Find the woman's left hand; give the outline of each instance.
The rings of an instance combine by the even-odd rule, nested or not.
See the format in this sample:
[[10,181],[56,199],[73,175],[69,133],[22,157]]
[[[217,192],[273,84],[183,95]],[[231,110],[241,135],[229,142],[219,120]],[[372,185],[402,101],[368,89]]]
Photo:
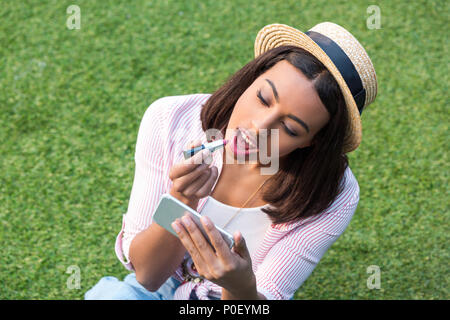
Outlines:
[[224,288],[230,292],[237,294],[256,291],[256,279],[252,269],[252,261],[244,239],[239,231],[235,232],[234,236],[235,246],[230,249],[219,232],[209,218],[205,216],[200,219],[208,235],[213,247],[209,244],[193,220],[186,214],[181,220],[177,219],[172,225],[173,228],[177,233],[181,241],[191,256],[198,274],[202,277]]

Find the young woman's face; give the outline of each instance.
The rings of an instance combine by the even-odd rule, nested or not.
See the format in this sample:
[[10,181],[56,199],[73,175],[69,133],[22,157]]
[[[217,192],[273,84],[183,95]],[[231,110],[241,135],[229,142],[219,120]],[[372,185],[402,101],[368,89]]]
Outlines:
[[[258,138],[261,129],[267,129],[267,156],[271,156],[271,129],[278,129],[279,142],[278,147],[278,152],[280,159],[287,155],[297,148],[303,148],[309,146],[314,136],[329,120],[329,113],[321,101],[311,81],[306,78],[302,72],[283,59],[256,79],[239,98],[232,112],[226,132],[226,139],[232,141],[234,132],[241,128],[248,130],[256,139],[260,151],[263,146],[259,144],[262,140]],[[233,142],[226,145],[234,155]]]

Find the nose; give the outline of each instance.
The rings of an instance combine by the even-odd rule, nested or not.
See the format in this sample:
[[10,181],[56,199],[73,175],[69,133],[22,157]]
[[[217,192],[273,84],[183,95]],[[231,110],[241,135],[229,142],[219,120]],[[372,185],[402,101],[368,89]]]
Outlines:
[[267,113],[258,119],[254,119],[251,121],[252,125],[252,128],[255,132],[258,137],[261,129],[266,129],[267,131],[267,136],[270,136],[270,132],[273,127],[274,127],[276,122],[278,118],[278,116],[277,112],[273,112],[271,113]]

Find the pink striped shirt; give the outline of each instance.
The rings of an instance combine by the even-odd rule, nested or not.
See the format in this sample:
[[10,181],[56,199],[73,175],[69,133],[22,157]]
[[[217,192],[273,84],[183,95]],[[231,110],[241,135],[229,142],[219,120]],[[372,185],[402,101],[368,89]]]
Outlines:
[[[181,151],[190,142],[199,139],[206,143],[206,137],[201,125],[200,114],[201,108],[211,94],[192,94],[191,95],[169,96],[158,99],[148,107],[141,121],[136,145],[135,160],[135,175],[130,197],[127,213],[123,215],[122,228],[116,239],[115,250],[117,257],[128,270],[135,271],[129,259],[129,250],[130,244],[135,235],[149,227],[152,222],[152,217],[162,193],[168,193],[172,185],[169,175],[170,167],[184,159]],[[359,184],[348,166],[343,179],[344,188],[329,208],[318,215],[294,222],[279,224],[271,224],[256,252],[252,257],[252,264],[257,282],[257,290],[270,300],[281,299],[290,299],[311,273],[329,247],[335,242],[344,231],[351,220],[359,202]],[[221,295],[221,287],[205,279],[202,283],[186,282],[175,291],[174,299],[188,299],[193,288],[200,299],[209,299],[208,295]],[[213,165],[217,166],[220,176],[223,160],[221,152],[217,151],[212,154]],[[204,197],[200,201],[196,211],[200,213],[208,198]],[[173,276],[182,282],[181,264]]]

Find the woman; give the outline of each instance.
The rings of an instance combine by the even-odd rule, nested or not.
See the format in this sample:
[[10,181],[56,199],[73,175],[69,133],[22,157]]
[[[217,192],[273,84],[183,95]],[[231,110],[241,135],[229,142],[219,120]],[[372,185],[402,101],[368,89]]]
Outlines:
[[[345,230],[355,212],[359,199],[359,186],[348,165],[346,153],[355,150],[361,141],[360,115],[363,109],[375,99],[377,86],[375,71],[366,51],[349,32],[336,24],[324,22],[304,33],[282,24],[267,25],[258,33],[255,44],[255,58],[230,78],[224,86],[212,94],[199,94],[160,98],[145,111],[139,131],[136,148],[136,172],[128,209],[116,242],[116,254],[127,269],[134,272],[121,281],[107,276],[85,294],[87,299],[290,299],[311,273],[325,252]],[[169,193],[199,212],[212,244],[208,243],[188,217],[176,221],[171,225],[178,234],[177,238],[151,220],[162,193]],[[207,141],[225,138],[229,141],[222,152],[198,153],[190,159],[184,161],[181,151],[205,142],[205,132]],[[234,234],[235,245],[231,250],[225,246],[214,224]],[[251,155],[266,149],[270,163],[244,155],[246,148]]]

